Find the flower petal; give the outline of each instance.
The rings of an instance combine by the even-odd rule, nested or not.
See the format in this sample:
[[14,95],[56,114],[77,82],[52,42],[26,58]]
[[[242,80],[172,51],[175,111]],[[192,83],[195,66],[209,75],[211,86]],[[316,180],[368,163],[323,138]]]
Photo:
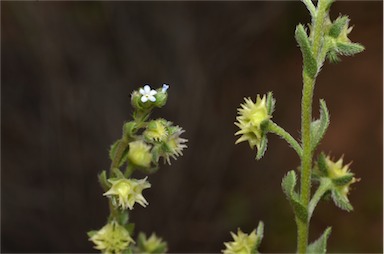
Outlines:
[[163,83],[162,92],[164,93],[168,90],[169,86],[170,85],[164,84]]
[[141,100],[144,104],[147,100],[148,102],[148,96],[144,95],[141,97]]
[[144,87],[144,91],[147,93],[148,93],[152,90],[151,89],[149,85],[145,85]]
[[155,90],[151,90],[149,93],[149,95],[153,96],[157,94],[157,91]]
[[149,95],[148,98],[150,101],[155,102],[156,100],[156,99],[153,95]]
[[139,90],[140,94],[144,95],[145,93],[144,89],[140,88]]

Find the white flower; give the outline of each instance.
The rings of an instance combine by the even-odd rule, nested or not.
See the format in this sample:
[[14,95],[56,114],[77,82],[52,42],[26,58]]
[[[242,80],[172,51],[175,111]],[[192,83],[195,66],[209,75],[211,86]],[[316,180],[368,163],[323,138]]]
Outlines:
[[151,89],[151,88],[149,85],[145,85],[144,88],[145,89],[141,88],[140,89],[139,91],[141,95],[142,93],[141,101],[144,103],[148,101],[149,99],[151,102],[155,102],[156,100],[157,99],[153,96],[157,94],[157,91]]
[[170,85],[164,84],[163,83],[162,92],[164,93],[168,90],[169,86]]

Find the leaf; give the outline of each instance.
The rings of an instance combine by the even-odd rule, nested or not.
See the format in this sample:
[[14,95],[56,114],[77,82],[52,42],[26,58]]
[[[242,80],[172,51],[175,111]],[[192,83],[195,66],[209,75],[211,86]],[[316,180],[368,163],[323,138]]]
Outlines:
[[345,43],[339,42],[337,43],[336,44],[336,50],[339,54],[347,56],[351,56],[361,52],[364,51],[365,47],[358,43]]
[[312,152],[316,148],[322,139],[325,133],[328,128],[330,121],[329,112],[326,105],[325,101],[322,98],[320,101],[320,119],[316,120],[311,123],[311,146]]
[[118,220],[120,225],[126,225],[129,219],[129,215],[127,211],[122,211],[118,216]]
[[275,109],[275,105],[276,101],[273,97],[273,93],[272,92],[268,92],[267,97],[266,106],[268,113],[268,114],[270,117],[273,113]]
[[322,175],[323,176],[328,176],[328,172],[325,156],[326,155],[322,152],[321,152],[318,158],[317,162],[318,168],[320,172]]
[[337,186],[343,186],[351,182],[354,176],[354,174],[350,173],[349,173],[344,176],[338,178],[332,179],[333,184]]
[[302,222],[306,223],[308,220],[308,214],[307,210],[300,202],[297,197],[293,197],[291,200],[291,203],[295,213],[296,217],[299,218]]
[[301,24],[296,27],[295,36],[296,40],[298,43],[302,52],[303,58],[304,68],[304,72],[306,72],[307,73],[309,77],[313,79],[317,74],[318,70],[317,62],[315,58],[312,53],[310,43],[306,32],[303,26]]
[[135,226],[135,224],[133,223],[128,223],[128,224],[124,226],[127,231],[128,231],[130,235],[133,235],[134,230]]
[[295,214],[297,218],[306,223],[308,218],[308,214],[307,210],[300,202],[297,195],[294,190],[296,183],[297,180],[295,171],[291,169],[284,177],[282,181],[282,188],[287,197],[291,204]]
[[98,176],[99,183],[100,183],[104,191],[108,191],[106,190],[110,189],[111,185],[107,180],[106,172],[104,169]]
[[328,239],[331,232],[331,227],[328,227],[324,232],[317,240],[310,244],[307,248],[307,253],[325,254],[326,253],[327,243],[327,239]]
[[332,190],[332,198],[336,206],[343,210],[347,211],[348,212],[353,211],[353,208],[348,199],[346,196],[347,195],[342,195],[337,189],[333,189],[335,190]]
[[258,236],[256,244],[256,249],[258,248],[261,243],[262,240],[264,235],[264,223],[261,221],[260,221],[256,230],[256,235]]
[[348,16],[339,16],[333,23],[330,28],[329,33],[328,33],[330,37],[337,38],[338,37],[345,26],[348,25],[349,21],[349,20]]
[[112,144],[110,148],[109,154],[110,160],[111,158],[112,162],[115,156],[116,152],[118,146],[121,141],[120,139],[118,140],[114,143]]
[[89,238],[93,237],[98,231],[94,230],[90,231],[88,231],[87,234]]
[[297,179],[296,174],[294,170],[291,170],[285,175],[282,181],[282,188],[284,192],[289,200],[291,199],[294,188],[296,184]]
[[266,150],[267,150],[267,145],[268,141],[266,135],[263,135],[261,139],[260,147],[258,147],[256,156],[256,160],[260,160],[264,155]]

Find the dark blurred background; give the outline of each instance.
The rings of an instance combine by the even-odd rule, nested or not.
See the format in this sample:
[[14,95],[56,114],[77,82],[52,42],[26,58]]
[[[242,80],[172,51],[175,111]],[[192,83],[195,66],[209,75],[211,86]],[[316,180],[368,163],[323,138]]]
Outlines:
[[[168,105],[154,113],[154,117],[161,116],[182,126],[189,141],[185,155],[149,178],[152,188],[143,192],[150,204],[146,209],[136,205],[131,218],[136,224],[136,231],[155,232],[169,242],[169,252],[219,252],[223,247],[223,242],[231,240],[229,232],[240,228],[249,233],[261,219],[265,224],[265,237],[259,249],[263,252],[293,252],[296,248],[296,228],[291,209],[281,190],[281,179],[286,172],[297,167],[299,162],[295,152],[276,136],[269,135],[269,148],[261,161],[254,161],[255,154],[246,143],[234,146],[236,109],[246,95],[255,98],[258,93],[274,92],[278,105],[272,118],[294,136],[299,138],[302,58],[293,36],[296,24],[311,22],[305,6],[299,2],[1,2],[1,9],[1,159],[1,252],[93,252],[92,245],[87,239],[86,231],[103,227],[108,213],[107,202],[97,181],[97,173],[109,167],[107,152],[110,144],[121,136],[121,126],[131,115],[130,93],[147,82],[158,88],[164,83],[170,84]],[[338,157],[344,154],[345,162],[353,161],[351,168],[362,181],[352,186],[350,199],[356,211],[350,213],[342,211],[329,202],[321,202],[311,223],[311,240],[316,239],[328,225],[334,226],[328,247],[329,252],[382,252],[383,206],[382,108],[383,2],[371,2],[338,2],[333,5],[331,15],[333,19],[340,13],[349,15],[355,27],[349,38],[366,46],[366,51],[354,57],[343,57],[340,64],[326,64],[318,78],[314,100],[314,117],[318,117],[318,100],[325,97],[331,114],[331,125],[319,149]]]

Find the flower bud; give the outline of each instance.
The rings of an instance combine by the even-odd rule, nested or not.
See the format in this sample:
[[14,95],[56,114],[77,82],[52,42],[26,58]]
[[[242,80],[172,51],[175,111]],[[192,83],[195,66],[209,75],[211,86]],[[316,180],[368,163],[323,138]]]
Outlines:
[[237,235],[231,232],[232,238],[233,236],[234,241],[224,243],[224,244],[226,248],[227,249],[223,250],[223,254],[246,254],[257,253],[257,244],[259,240],[255,230],[248,234],[243,233],[239,228],[238,231]]
[[142,194],[142,190],[152,187],[150,183],[146,181],[146,178],[140,180],[134,179],[125,179],[112,180],[108,180],[113,186],[106,192],[102,195],[112,198],[112,203],[117,206],[121,207],[123,209],[128,209],[132,210],[135,203],[138,203],[144,207],[148,204],[148,203]]
[[181,134],[185,132],[181,127],[177,126],[172,126],[172,122],[167,122],[168,126],[167,130],[168,132],[168,136],[166,142],[165,140],[160,153],[160,154],[168,164],[171,164],[170,159],[171,156],[174,160],[175,159],[183,154],[182,150],[188,146],[185,143],[189,140],[180,137]]
[[167,243],[162,240],[161,238],[157,237],[155,233],[152,233],[152,234],[148,239],[144,233],[140,233],[137,240],[137,244],[138,248],[135,252],[140,253],[165,253],[167,250]]
[[161,142],[167,139],[168,134],[167,127],[167,121],[163,119],[157,119],[159,120],[154,120],[149,122],[146,129],[143,134],[146,140],[151,141],[156,141]]
[[342,156],[338,161],[334,162],[330,157],[331,156],[326,156],[322,153],[319,157],[315,169],[315,177],[324,178],[329,178],[332,182],[331,190],[332,194],[332,198],[335,204],[342,209],[349,211],[353,210],[352,206],[349,202],[348,196],[351,184],[360,181],[360,179],[355,178],[353,173],[351,173],[349,167],[351,163],[344,165]]
[[157,94],[155,95],[156,101],[154,103],[155,106],[159,108],[163,107],[166,104],[168,96],[167,92],[166,92],[167,90],[163,88],[157,89]]
[[112,221],[106,225],[98,231],[92,231],[87,234],[91,237],[88,239],[95,244],[94,248],[101,251],[103,253],[121,253],[128,248],[130,244],[134,242],[129,233],[123,226],[119,225],[116,221]]
[[264,134],[261,127],[261,123],[271,118],[271,116],[267,113],[272,111],[267,109],[267,100],[265,95],[261,98],[257,94],[257,99],[255,104],[250,98],[245,98],[245,103],[241,104],[241,108],[238,109],[238,115],[236,119],[239,121],[234,124],[241,129],[234,134],[237,135],[242,135],[235,143],[237,144],[244,141],[248,141],[251,148],[256,147],[260,150],[262,137]]
[[133,164],[138,167],[145,168],[149,168],[152,160],[152,156],[150,152],[151,146],[147,145],[144,141],[138,140],[139,141],[134,141],[129,143],[128,160]]

